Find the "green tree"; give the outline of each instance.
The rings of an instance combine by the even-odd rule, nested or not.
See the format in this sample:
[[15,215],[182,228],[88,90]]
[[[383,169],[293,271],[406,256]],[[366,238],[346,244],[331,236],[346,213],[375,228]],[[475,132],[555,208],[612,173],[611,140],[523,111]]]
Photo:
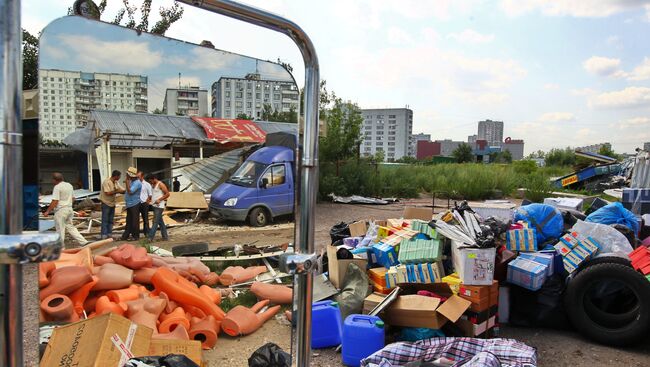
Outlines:
[[37,36],[30,34],[27,30],[23,29],[22,32],[22,48],[23,70],[23,90],[34,89],[38,87],[38,53],[39,41]]
[[564,149],[552,148],[545,156],[545,166],[573,166],[576,162],[576,157],[574,151],[570,146]]
[[249,120],[251,121],[255,119],[253,117],[248,115],[244,113],[241,113],[236,116],[236,119],[243,120]]
[[335,98],[332,107],[324,114],[327,127],[327,132],[326,136],[321,138],[319,159],[331,162],[353,158],[358,156],[359,148],[361,141],[361,130],[363,119],[359,106],[351,102],[345,102],[339,98]]
[[607,156],[612,158],[619,159],[620,159],[620,155],[616,153],[612,150],[610,145],[605,144],[603,145],[602,145],[598,152],[598,154]]
[[157,114],[161,115],[165,113],[159,108],[157,108],[152,111],[153,114]]
[[466,143],[462,143],[452,152],[452,156],[456,161],[457,163],[474,162],[474,156],[470,145]]
[[400,163],[413,164],[414,164],[419,162],[417,158],[410,156],[404,156],[399,159],[394,162]]

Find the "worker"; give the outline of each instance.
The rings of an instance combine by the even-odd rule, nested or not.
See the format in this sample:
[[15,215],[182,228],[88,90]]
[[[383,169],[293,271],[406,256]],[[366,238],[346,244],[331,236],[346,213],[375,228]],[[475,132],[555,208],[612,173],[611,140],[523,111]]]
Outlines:
[[140,202],[140,196],[142,185],[137,176],[137,169],[133,167],[129,167],[127,171],[127,176],[125,182],[126,189],[125,192],[125,202],[127,213],[125,230],[121,238],[123,240],[128,240],[131,236],[135,241],[139,240],[139,218],[140,214],[139,210]]
[[66,232],[81,246],[85,245],[88,241],[82,236],[72,222],[74,214],[72,207],[74,200],[73,186],[69,183],[64,181],[63,175],[56,171],[52,176],[54,186],[52,194],[52,200],[44,215],[49,216],[50,212],[54,211],[55,230],[59,233],[61,242],[64,248]]
[[180,186],[181,186],[180,182],[179,182],[177,177],[174,177],[173,186],[173,191],[176,192],[180,192]]
[[102,215],[101,220],[101,231],[100,235],[101,239],[105,239],[111,237],[114,220],[116,200],[116,194],[125,192],[124,188],[120,187],[119,180],[122,173],[118,170],[114,170],[110,176],[103,181],[100,194],[101,208]]
[[140,201],[139,212],[143,222],[143,236],[148,236],[150,227],[149,224],[149,217],[148,215],[152,198],[152,186],[143,178],[145,177],[143,172],[139,170],[138,174],[138,178],[142,185],[140,196]]
[[163,214],[166,204],[166,200],[170,195],[168,188],[163,182],[159,180],[157,176],[148,173],[146,179],[153,188],[152,191],[152,202],[151,206],[154,213],[154,217],[150,233],[148,235],[149,240],[153,240],[155,236],[158,227],[160,227],[162,237],[165,241],[169,239],[167,232],[166,226],[163,219]]

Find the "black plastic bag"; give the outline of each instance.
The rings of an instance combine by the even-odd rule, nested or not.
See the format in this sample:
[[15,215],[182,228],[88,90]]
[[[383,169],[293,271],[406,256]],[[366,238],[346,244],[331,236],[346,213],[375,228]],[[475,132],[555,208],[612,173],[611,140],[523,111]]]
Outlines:
[[249,367],[291,367],[291,358],[290,354],[284,351],[277,345],[273,343],[268,343],[255,351],[248,360]]
[[125,365],[125,367],[199,367],[198,365],[186,356],[184,355],[169,354],[165,356],[151,356],[131,358]]
[[518,286],[512,285],[510,288],[510,312],[509,323],[514,326],[535,327],[545,327],[557,329],[568,329],[570,326],[564,307],[563,300],[563,295],[565,288],[565,284],[563,276],[559,274],[554,274],[545,281],[541,289],[537,291],[531,291]]
[[343,222],[340,222],[332,227],[330,231],[331,243],[334,243],[345,238],[347,238],[351,236],[350,230],[349,229],[349,225]]

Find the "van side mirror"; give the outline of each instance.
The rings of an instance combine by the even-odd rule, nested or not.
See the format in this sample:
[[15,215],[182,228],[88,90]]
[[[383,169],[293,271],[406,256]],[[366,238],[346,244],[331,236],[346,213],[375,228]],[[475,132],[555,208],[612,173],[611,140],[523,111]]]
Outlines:
[[268,178],[262,178],[261,185],[261,187],[266,189],[269,183],[269,182]]

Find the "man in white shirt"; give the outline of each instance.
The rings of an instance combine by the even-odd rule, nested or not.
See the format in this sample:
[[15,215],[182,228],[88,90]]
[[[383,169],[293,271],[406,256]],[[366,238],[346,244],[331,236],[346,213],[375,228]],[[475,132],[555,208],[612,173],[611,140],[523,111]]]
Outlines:
[[65,248],[65,242],[66,230],[72,238],[82,246],[88,242],[79,232],[72,222],[74,214],[72,207],[74,201],[73,188],[71,184],[64,181],[64,176],[57,172],[52,175],[54,185],[51,203],[43,215],[48,216],[50,212],[54,211],[55,228],[60,235],[60,239]]
[[140,195],[140,206],[139,208],[143,223],[143,230],[144,236],[148,236],[150,230],[148,213],[149,213],[152,195],[152,187],[144,178],[144,174],[141,170],[137,174],[138,178],[142,184],[142,187]]

